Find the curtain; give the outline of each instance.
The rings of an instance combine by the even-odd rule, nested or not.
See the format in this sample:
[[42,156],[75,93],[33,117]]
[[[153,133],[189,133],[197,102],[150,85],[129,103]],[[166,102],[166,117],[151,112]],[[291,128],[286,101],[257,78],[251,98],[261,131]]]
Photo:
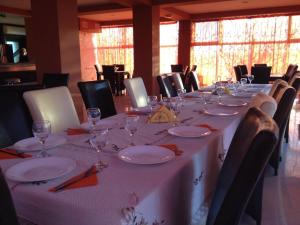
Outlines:
[[125,70],[131,72],[132,74],[134,66],[133,49],[133,27],[110,27],[108,28],[102,28],[102,32],[97,34],[97,52],[96,61],[100,65],[123,64],[125,65]]
[[161,24],[160,27],[160,73],[167,73],[171,72],[171,64],[177,64],[178,60],[178,23],[173,23],[169,24]]
[[198,71],[203,77],[204,84],[210,84],[220,76],[224,81],[228,77],[235,78],[233,66],[240,64],[247,64],[249,71],[253,64],[260,63],[266,63],[272,67],[272,73],[285,73],[289,63],[297,63],[300,59],[300,16],[280,16],[276,17],[271,17],[244,19],[223,20],[206,22],[197,22],[193,23],[192,33],[191,54],[191,62],[198,65]]

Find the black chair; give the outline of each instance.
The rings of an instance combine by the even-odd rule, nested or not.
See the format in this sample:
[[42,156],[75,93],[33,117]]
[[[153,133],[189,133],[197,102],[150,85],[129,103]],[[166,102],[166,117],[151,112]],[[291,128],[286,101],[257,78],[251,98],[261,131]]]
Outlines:
[[197,68],[197,65],[192,65],[191,70],[191,71],[195,72]]
[[108,80],[110,84],[112,91],[113,94],[119,95],[122,90],[125,89],[124,82],[123,84],[124,78],[124,72],[119,73],[115,70],[115,66],[113,65],[102,65],[102,72],[105,80]]
[[243,75],[247,75],[248,74],[248,70],[246,65],[238,65],[238,67],[239,67],[241,71],[241,72],[242,77]]
[[104,81],[96,81],[78,82],[78,86],[80,91],[86,108],[98,107],[101,111],[101,118],[104,118],[116,115],[116,111],[112,94],[109,82],[106,80],[102,80]]
[[2,110],[0,110],[0,147],[6,147],[20,140],[25,138],[32,137],[32,119],[28,109],[22,97],[19,93],[15,92],[11,92],[5,91],[7,92],[0,92],[0,103]]
[[240,81],[242,77],[242,74],[239,66],[234,66],[234,70],[236,78],[236,81]]
[[187,92],[191,92],[193,88],[194,92],[195,91],[200,89],[200,87],[197,73],[192,71],[190,71],[187,76],[186,78],[185,87]]
[[171,65],[171,70],[172,74],[174,72],[179,72],[183,73],[184,72],[184,68],[182,64],[175,64]]
[[97,80],[101,80],[101,79],[102,71],[101,73],[98,67],[99,66],[95,64],[94,66],[96,71],[96,76]]
[[261,84],[267,84],[269,83],[271,71],[272,67],[269,67],[260,66],[256,67],[252,67],[251,70],[251,74],[255,75],[254,76],[254,79],[252,83]]
[[270,81],[273,81],[277,79],[282,79],[288,82],[292,79],[293,75],[295,74],[298,68],[298,65],[294,64],[290,64],[287,69],[286,73],[280,77],[276,76],[272,76],[270,77]]
[[43,79],[42,83],[45,88],[57,87],[62,86],[68,86],[69,76],[69,74],[67,73],[44,73]]
[[273,153],[269,163],[274,169],[274,174],[277,175],[278,173],[279,164],[281,155],[281,149],[283,138],[284,135],[286,131],[290,113],[293,105],[294,99],[295,101],[296,92],[294,88],[290,86],[286,86],[279,84],[273,95],[273,96],[277,102],[277,109],[273,117],[279,128],[279,140]]
[[254,218],[258,225],[261,224],[261,213],[263,182],[265,168],[277,142],[278,136],[278,128],[275,122],[268,116],[257,108],[250,108],[246,115],[240,123],[236,131],[221,169],[214,194],[208,214],[206,225],[238,225],[242,216],[245,212]]
[[267,67],[267,64],[254,64],[254,67],[262,67],[260,66],[264,67]]
[[0,169],[0,196],[1,200],[0,209],[0,224],[3,225],[19,225],[18,219],[10,192],[3,173],[2,172],[1,167]]
[[177,92],[174,81],[172,75],[173,74],[162,74],[157,76],[157,80],[160,88],[160,95],[161,93],[163,97],[173,97],[177,96]]
[[125,71],[125,65],[123,64],[114,64],[116,72],[117,71]]

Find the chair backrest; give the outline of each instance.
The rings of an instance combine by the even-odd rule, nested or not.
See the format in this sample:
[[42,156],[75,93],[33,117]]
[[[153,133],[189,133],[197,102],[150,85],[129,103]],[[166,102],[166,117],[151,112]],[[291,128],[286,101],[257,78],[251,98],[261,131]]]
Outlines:
[[238,67],[239,67],[241,71],[241,75],[245,75],[248,74],[248,70],[246,65],[238,65]]
[[29,112],[27,107],[22,97],[19,93],[15,92],[1,92],[0,97],[0,103],[2,110],[0,110],[0,147],[6,147],[22,139],[27,138],[32,136],[32,130],[31,132],[32,123],[32,119]]
[[175,64],[171,65],[171,72],[184,72],[184,69],[182,64]]
[[173,80],[175,85],[176,90],[180,89],[183,90],[184,88],[184,87],[180,73],[172,73]]
[[1,167],[0,169],[0,197],[1,201],[0,208],[0,224],[7,225],[19,225],[18,219],[10,192],[3,173],[2,172]]
[[140,77],[137,77],[133,78],[124,80],[124,84],[129,95],[131,100],[132,106],[134,108],[147,106],[148,102],[148,95],[142,78]]
[[239,66],[234,66],[234,70],[236,78],[236,81],[240,81],[242,77],[242,75],[241,70]]
[[192,71],[191,70],[188,74],[187,79],[188,79],[187,83],[188,87],[189,90],[187,91],[190,91],[190,87],[192,87],[194,91],[201,89],[200,88],[200,86],[197,73]]
[[258,181],[262,178],[264,170],[272,153],[278,137],[278,128],[272,118],[256,108],[250,108],[240,123],[233,138],[219,175],[213,198],[208,214],[206,225],[238,225],[241,217],[257,185]]
[[177,96],[177,93],[175,85],[173,80],[173,76],[170,74],[162,74],[157,76],[157,80],[160,88],[160,95],[161,93],[163,97],[173,97]]
[[289,85],[291,85],[294,89],[295,87],[296,92],[300,91],[299,90],[300,84],[300,71],[299,71],[297,72],[296,72],[292,79],[289,81]]
[[197,65],[192,65],[191,70],[192,71],[196,71],[197,67]]
[[115,115],[117,114],[115,107],[112,93],[109,82],[106,80],[102,80],[104,81],[96,81],[78,82],[78,86],[86,108],[93,108],[98,107],[101,111],[101,118],[104,118]]
[[285,75],[284,74],[284,78],[287,82],[291,79],[292,79],[293,76],[296,72],[298,68],[298,65],[294,64],[290,64],[288,67],[288,68]]
[[102,71],[104,76],[109,75],[113,75],[115,71],[115,66],[113,65],[102,65]]
[[116,72],[117,71],[125,71],[125,65],[123,64],[114,64]]
[[249,107],[257,107],[262,111],[264,112],[271,117],[273,117],[275,112],[276,112],[277,107],[277,103],[275,99],[272,97],[268,95],[263,93],[264,92],[260,92],[252,98],[249,104]]
[[262,67],[260,66],[264,67],[267,67],[267,64],[254,64],[254,67]]
[[42,83],[45,88],[57,87],[62,86],[68,86],[69,76],[69,74],[67,73],[44,73],[43,78],[43,79]]
[[270,96],[274,96],[274,94],[278,87],[278,85],[282,85],[286,86],[289,84],[284,80],[280,79],[276,79],[272,85],[271,89],[269,93]]
[[99,69],[98,65],[95,64],[94,66],[97,74],[98,73],[100,72]]
[[253,83],[262,84],[267,84],[269,83],[271,71],[272,67],[268,67],[261,66],[257,67],[252,67],[251,70],[251,74],[255,75],[254,76],[254,78]]
[[56,133],[61,132],[69,128],[74,128],[79,127],[80,123],[78,117],[71,95],[67,87],[55,87],[41,90],[29,91],[24,93],[23,97],[28,107],[32,117],[34,121],[45,120],[50,120],[52,133]]

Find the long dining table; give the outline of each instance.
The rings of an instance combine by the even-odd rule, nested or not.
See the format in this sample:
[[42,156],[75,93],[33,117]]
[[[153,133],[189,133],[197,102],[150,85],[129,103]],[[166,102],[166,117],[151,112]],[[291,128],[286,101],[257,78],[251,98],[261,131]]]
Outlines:
[[[19,216],[37,225],[131,225],[162,224],[166,225],[199,224],[204,221],[226,151],[229,147],[231,140],[240,121],[249,106],[228,107],[217,104],[217,96],[213,96],[211,102],[205,107],[237,111],[238,115],[224,116],[214,116],[203,113],[203,99],[193,96],[185,99],[183,108],[178,117],[182,122],[178,124],[188,126],[206,124],[216,129],[210,135],[194,138],[173,136],[166,131],[175,124],[169,123],[147,123],[147,116],[140,115],[138,130],[134,136],[134,145],[149,145],[174,144],[183,152],[172,160],[164,163],[149,165],[143,165],[128,163],[119,159],[118,150],[126,147],[129,143],[130,138],[128,132],[124,129],[125,113],[118,114],[102,121],[109,121],[113,124],[109,132],[109,141],[101,155],[102,160],[108,164],[107,168],[97,174],[98,180],[98,185],[66,190],[54,193],[48,190],[90,167],[95,161],[96,153],[86,141],[90,134],[75,135],[59,134],[66,138],[67,142],[48,151],[51,155],[73,159],[76,163],[76,169],[61,177],[41,183],[18,183],[8,180],[16,209]],[[32,159],[10,159],[8,160],[0,160],[0,165],[4,171],[10,167],[22,161]],[[239,98],[231,96],[223,96],[222,99],[239,99],[249,103],[251,98]],[[269,85],[258,85],[265,93],[270,89]]]

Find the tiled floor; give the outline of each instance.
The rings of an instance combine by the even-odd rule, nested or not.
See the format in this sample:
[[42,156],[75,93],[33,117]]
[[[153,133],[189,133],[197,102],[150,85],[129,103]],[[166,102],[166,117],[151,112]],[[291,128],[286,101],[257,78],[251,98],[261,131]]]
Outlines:
[[[284,143],[283,148],[282,161],[280,165],[279,176],[273,176],[273,171],[270,167],[267,170],[264,187],[263,212],[262,225],[300,225],[300,101],[296,100],[290,118],[290,139],[288,144]],[[130,101],[128,96],[119,96],[115,98],[116,107],[118,112],[123,112],[130,109]]]

